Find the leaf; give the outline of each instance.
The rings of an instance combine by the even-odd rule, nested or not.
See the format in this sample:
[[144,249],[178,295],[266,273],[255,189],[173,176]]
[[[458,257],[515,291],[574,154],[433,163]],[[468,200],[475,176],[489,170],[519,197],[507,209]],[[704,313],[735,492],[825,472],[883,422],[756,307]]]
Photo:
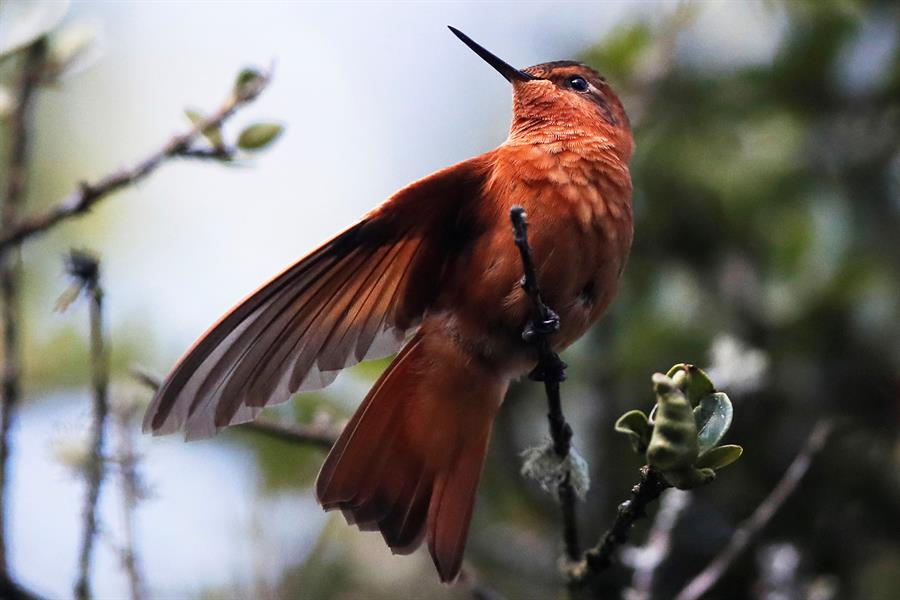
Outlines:
[[[200,132],[215,148],[220,148],[224,146],[221,129],[217,127],[211,127]],[[200,112],[192,109],[185,109],[185,115],[196,127],[204,122],[205,118]]]
[[687,387],[685,393],[692,406],[697,406],[700,401],[705,397],[715,392],[716,390],[714,385],[706,373],[702,369],[691,364],[685,365],[689,377]]
[[698,468],[708,468],[716,470],[720,469],[734,462],[740,458],[743,452],[742,446],[737,445],[723,445],[712,449],[698,459],[696,466]]
[[696,406],[702,398],[717,391],[714,385],[706,373],[701,369],[692,364],[686,363],[679,363],[670,368],[666,376],[674,379],[679,372],[684,372],[686,377],[686,384],[683,390],[692,406]]
[[70,3],[66,0],[32,0],[16,2],[12,1],[0,2],[0,59],[28,45],[53,30],[63,18],[68,10]]
[[253,86],[257,85],[262,78],[262,74],[256,69],[249,67],[241,70],[236,78],[234,90],[236,95],[243,97],[249,94]]
[[730,427],[733,419],[733,409],[731,401],[724,392],[717,392],[704,397],[693,411],[697,422],[699,451],[701,455],[713,448],[724,436]]
[[81,295],[82,287],[77,284],[72,284],[66,288],[63,292],[57,299],[54,308],[56,311],[61,313],[66,311]]
[[635,451],[641,453],[645,452],[650,439],[652,430],[647,417],[641,410],[632,410],[621,416],[615,423],[615,431],[622,433],[628,436]]
[[686,371],[688,366],[684,363],[678,363],[670,368],[666,374],[667,377],[672,378],[680,371]]
[[282,133],[283,129],[281,125],[270,123],[260,123],[249,126],[242,131],[237,142],[238,147],[245,150],[259,150],[269,145]]

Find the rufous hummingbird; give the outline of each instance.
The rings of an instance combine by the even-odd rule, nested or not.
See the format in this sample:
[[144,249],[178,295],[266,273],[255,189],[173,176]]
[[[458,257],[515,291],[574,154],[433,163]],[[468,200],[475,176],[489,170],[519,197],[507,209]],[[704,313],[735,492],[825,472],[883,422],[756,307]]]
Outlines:
[[187,439],[208,437],[227,426],[254,419],[264,406],[285,402],[295,393],[328,386],[342,369],[364,360],[399,353],[365,398],[327,456],[316,483],[317,499],[326,510],[338,509],[361,530],[379,530],[393,553],[410,553],[425,539],[442,582],[451,582],[459,574],[479,480],[494,419],[511,382],[535,366],[538,354],[521,336],[531,317],[531,303],[521,287],[522,268],[508,219],[510,208],[520,204],[527,211],[537,272],[545,302],[559,314],[561,328],[551,337],[554,350],[565,349],[595,323],[612,300],[632,242],[631,180],[628,165],[634,147],[629,120],[617,95],[596,71],[578,62],[558,61],[517,70],[451,26],[452,32],[513,85],[513,116],[509,136],[498,148],[436,172],[402,189],[357,222],[252,293],[218,321],[187,351],[164,381],[145,414],[143,430],[161,435],[183,429]]

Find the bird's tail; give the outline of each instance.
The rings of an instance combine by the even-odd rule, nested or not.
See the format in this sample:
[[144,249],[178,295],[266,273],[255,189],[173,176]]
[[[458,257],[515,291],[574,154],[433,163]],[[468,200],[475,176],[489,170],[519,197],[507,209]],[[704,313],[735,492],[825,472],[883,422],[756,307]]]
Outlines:
[[317,498],[326,510],[340,509],[349,523],[363,530],[379,530],[393,553],[411,553],[425,538],[442,581],[454,581],[460,570],[477,488],[494,418],[509,382],[470,359],[452,340],[438,333],[419,333],[408,343],[371,390],[328,455],[318,477],[316,487]]

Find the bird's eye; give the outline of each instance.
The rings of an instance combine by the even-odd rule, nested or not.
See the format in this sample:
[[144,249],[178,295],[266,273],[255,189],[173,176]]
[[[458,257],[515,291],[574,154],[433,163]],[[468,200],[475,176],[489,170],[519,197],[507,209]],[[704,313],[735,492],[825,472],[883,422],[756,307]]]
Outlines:
[[568,87],[573,90],[579,92],[584,92],[589,89],[589,85],[587,81],[582,77],[578,76],[573,76],[568,79],[567,82]]

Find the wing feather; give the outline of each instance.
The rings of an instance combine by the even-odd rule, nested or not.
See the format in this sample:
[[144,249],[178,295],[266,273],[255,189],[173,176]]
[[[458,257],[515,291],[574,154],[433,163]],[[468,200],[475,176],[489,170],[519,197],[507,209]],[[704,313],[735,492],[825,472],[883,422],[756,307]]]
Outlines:
[[239,303],[192,346],[165,380],[144,416],[144,429],[159,434],[185,429],[188,439],[211,436],[223,427],[254,418],[262,407],[286,401],[293,393],[327,386],[341,369],[363,360],[397,352],[428,309],[434,311],[442,278],[462,248],[477,237],[479,229],[473,221],[489,162],[484,155],[436,173],[398,192],[364,219],[303,258]]

